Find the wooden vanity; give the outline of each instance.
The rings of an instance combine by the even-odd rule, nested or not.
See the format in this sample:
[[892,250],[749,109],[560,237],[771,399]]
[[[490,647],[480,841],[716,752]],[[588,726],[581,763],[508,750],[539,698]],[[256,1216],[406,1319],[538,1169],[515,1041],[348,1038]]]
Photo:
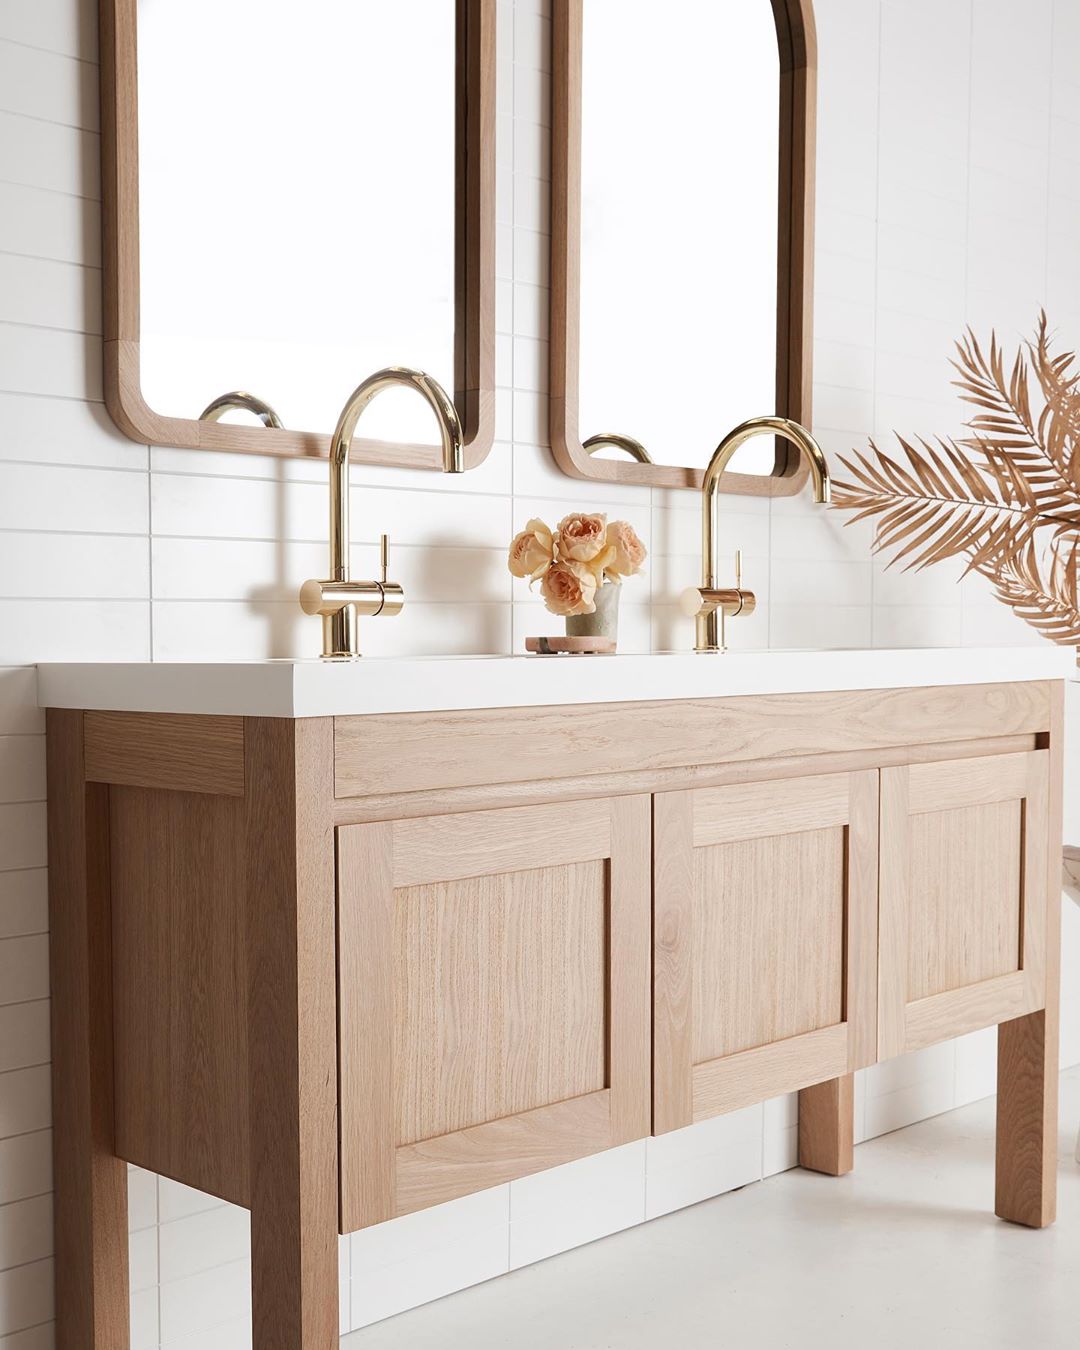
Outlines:
[[[127,1344],[127,1161],[250,1208],[255,1345],[260,1350],[327,1350],[338,1343],[338,1235],[623,1143],[800,1089],[800,1163],[836,1175],[851,1168],[853,1070],[987,1025],[1000,1024],[996,1214],[1038,1228],[1054,1219],[1063,690],[1054,652],[1015,657],[1035,678],[666,698],[316,715],[197,711],[198,678],[167,694],[154,675],[132,709],[73,706],[87,681],[42,668],[48,737],[57,1219],[57,1343],[61,1350],[122,1350]],[[681,658],[673,689],[725,684],[711,659]],[[618,683],[599,658],[575,666],[581,686]],[[483,697],[488,673],[478,670],[468,702]]]

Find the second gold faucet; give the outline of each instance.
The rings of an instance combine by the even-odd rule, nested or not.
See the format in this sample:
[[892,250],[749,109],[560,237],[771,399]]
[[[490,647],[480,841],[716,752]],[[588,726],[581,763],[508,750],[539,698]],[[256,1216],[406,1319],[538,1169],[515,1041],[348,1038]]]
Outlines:
[[329,578],[306,580],[298,596],[304,613],[323,617],[323,660],[347,660],[359,658],[358,617],[395,616],[405,604],[402,586],[388,580],[388,543],[386,534],[381,536],[381,579],[377,581],[355,581],[351,580],[349,458],[356,425],[365,408],[382,390],[400,385],[418,391],[434,411],[440,430],[444,472],[459,473],[463,471],[463,442],[461,425],[456,407],[440,384],[423,372],[407,367],[390,367],[373,373],[356,388],[341,412],[329,451]]
[[740,554],[736,554],[736,587],[717,588],[718,565],[715,522],[720,481],[737,450],[750,439],[760,435],[777,435],[793,443],[808,460],[816,503],[827,504],[830,499],[830,477],[825,456],[814,437],[801,425],[789,419],[773,416],[763,416],[744,421],[727,434],[717,447],[705,472],[702,490],[702,584],[685,591],[680,599],[683,612],[695,619],[695,650],[704,654],[726,651],[726,618],[750,615],[756,607],[756,595],[742,587]]

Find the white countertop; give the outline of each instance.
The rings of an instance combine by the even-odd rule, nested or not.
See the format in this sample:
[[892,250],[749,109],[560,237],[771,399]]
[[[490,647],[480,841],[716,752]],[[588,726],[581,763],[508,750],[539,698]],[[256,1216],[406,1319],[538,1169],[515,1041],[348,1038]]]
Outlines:
[[778,651],[700,655],[685,653],[578,657],[564,656],[500,656],[364,659],[354,662],[293,661],[158,663],[45,664],[38,666],[38,701],[41,706],[106,710],[276,717],[302,717],[698,698],[1063,679],[1077,675],[1073,651],[1047,646],[1022,648]]

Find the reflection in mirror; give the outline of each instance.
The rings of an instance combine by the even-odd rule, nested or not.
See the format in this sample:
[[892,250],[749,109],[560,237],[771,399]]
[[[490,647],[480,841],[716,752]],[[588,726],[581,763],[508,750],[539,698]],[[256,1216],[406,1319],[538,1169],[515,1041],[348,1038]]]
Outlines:
[[[455,388],[455,0],[413,0],[407,5],[363,0],[188,0],[184,5],[138,0],[138,96],[142,394],[156,414],[195,419],[217,390],[238,388],[264,389],[288,426],[329,435],[345,394],[367,373],[393,362],[421,367],[449,389]],[[430,414],[397,390],[373,409],[365,434],[392,441],[431,442]]]
[[[801,422],[810,420],[811,386],[815,60],[812,0],[553,0],[551,375],[549,405],[552,452],[566,474],[608,482],[699,489],[711,454],[730,428],[753,416],[774,414]],[[786,497],[802,489],[807,468],[781,441],[765,440],[743,446],[721,490],[738,494]],[[646,456],[619,454],[603,429],[615,427],[645,448]]]
[[[779,129],[779,53],[771,0],[727,0],[721,5],[684,0],[583,0],[581,112],[580,428],[583,436],[611,424],[630,428],[656,463],[704,467],[725,431],[748,416],[773,413],[776,405],[777,229]],[[769,475],[776,459],[772,441],[757,441],[741,449],[734,470]]]
[[583,448],[591,455],[602,455],[606,452],[623,453],[639,463],[648,464],[653,462],[644,446],[634,438],[620,433],[600,433],[590,437],[583,442]]
[[264,426],[281,429],[285,426],[276,412],[266,401],[244,391],[237,390],[215,397],[200,414],[199,421],[220,421],[228,412],[239,411],[253,413]]

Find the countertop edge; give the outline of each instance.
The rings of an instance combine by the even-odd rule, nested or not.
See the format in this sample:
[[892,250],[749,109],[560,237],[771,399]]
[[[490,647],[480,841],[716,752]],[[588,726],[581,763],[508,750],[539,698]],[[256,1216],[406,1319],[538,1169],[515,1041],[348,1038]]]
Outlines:
[[1070,648],[927,648],[798,652],[764,652],[701,656],[683,653],[605,657],[468,657],[377,659],[340,665],[291,661],[191,663],[43,663],[37,667],[38,706],[133,712],[286,718],[375,715],[582,704],[667,701],[897,688],[1080,679]]

